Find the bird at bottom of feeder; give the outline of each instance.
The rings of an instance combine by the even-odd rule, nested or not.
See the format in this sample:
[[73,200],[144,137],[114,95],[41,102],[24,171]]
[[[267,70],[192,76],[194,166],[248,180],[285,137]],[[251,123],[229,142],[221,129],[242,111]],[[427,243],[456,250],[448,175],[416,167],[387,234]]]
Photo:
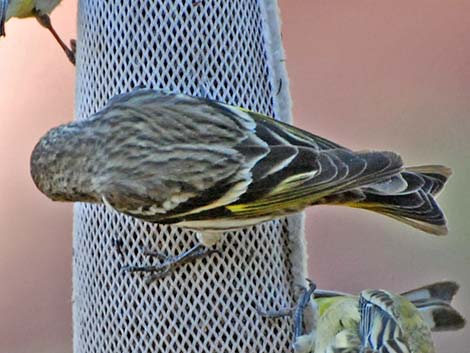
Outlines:
[[[299,353],[426,353],[434,353],[435,349],[430,332],[454,331],[463,328],[466,322],[462,316],[451,304],[452,300],[459,288],[458,283],[451,281],[442,281],[405,292],[399,295],[383,290],[370,289],[362,291],[359,295],[354,295],[331,291],[316,290],[312,285],[303,291],[295,308],[284,310],[280,312],[267,312],[259,311],[262,316],[273,318],[295,312],[294,329],[294,352]],[[312,301],[316,309],[315,316],[315,327],[308,333],[304,333],[301,314]]]
[[63,41],[53,27],[49,15],[59,4],[62,0],[0,0],[0,37],[5,36],[5,24],[11,17],[22,18],[29,18],[34,17],[44,27],[49,30],[64,52],[71,63],[75,65],[75,48],[76,44],[75,40],[71,40],[71,48],[68,47]]
[[[169,257],[157,266],[131,266],[124,268],[130,271],[154,272],[155,279],[167,274],[179,264],[214,252],[211,248],[220,240],[224,232],[241,229],[298,212],[311,205],[340,205],[369,210],[385,215],[431,234],[442,235],[447,233],[446,218],[435,200],[451,173],[450,169],[440,165],[405,167],[398,153],[383,151],[353,151],[334,142],[261,114],[208,99],[150,89],[136,89],[128,93],[116,96],[102,109],[87,119],[68,123],[53,129],[40,139],[31,155],[31,175],[38,189],[54,201],[103,203],[115,210],[148,222],[174,225],[196,231],[200,243],[181,256]],[[163,254],[148,253],[162,259]]]

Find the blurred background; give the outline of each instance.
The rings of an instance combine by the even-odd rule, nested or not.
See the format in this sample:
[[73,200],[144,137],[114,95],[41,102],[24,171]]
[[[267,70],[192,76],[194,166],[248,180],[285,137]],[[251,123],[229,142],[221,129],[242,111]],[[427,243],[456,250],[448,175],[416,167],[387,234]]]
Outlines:
[[[470,194],[468,184],[470,172],[470,20],[470,2],[463,0],[406,0],[384,1],[280,0],[283,25],[282,29],[296,125],[355,149],[388,149],[400,152],[407,164],[444,163],[454,169],[454,175],[439,201],[448,215],[450,230],[448,237],[432,237],[390,220],[364,211],[341,208],[314,207],[307,211],[306,232],[308,241],[310,274],[320,287],[355,292],[365,288],[379,288],[401,291],[442,279],[456,279],[462,286],[455,305],[470,319]],[[7,37],[0,40],[0,161],[0,352],[19,353],[72,353],[71,285],[72,205],[51,202],[36,190],[29,176],[29,156],[37,140],[51,127],[73,119],[74,89],[74,70],[50,34],[33,20],[13,20],[6,24]],[[52,15],[53,24],[64,39],[75,37],[76,1],[66,0]],[[459,332],[435,335],[437,352],[460,353],[468,351],[470,331],[469,327]]]

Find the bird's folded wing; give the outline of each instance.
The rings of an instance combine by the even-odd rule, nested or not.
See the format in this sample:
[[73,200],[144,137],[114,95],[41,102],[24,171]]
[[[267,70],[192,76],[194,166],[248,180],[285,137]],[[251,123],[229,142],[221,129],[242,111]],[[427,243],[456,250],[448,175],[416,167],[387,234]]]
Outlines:
[[368,348],[377,353],[387,352],[392,353],[411,353],[411,349],[405,340],[405,336],[397,320],[397,315],[394,300],[389,293],[381,290],[366,290],[361,293],[359,301],[359,308],[361,316],[360,327],[360,335],[363,347]]

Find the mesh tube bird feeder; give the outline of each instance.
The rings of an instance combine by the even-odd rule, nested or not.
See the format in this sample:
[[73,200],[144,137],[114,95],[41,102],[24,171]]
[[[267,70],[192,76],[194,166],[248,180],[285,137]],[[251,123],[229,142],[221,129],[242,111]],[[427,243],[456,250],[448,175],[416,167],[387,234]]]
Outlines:
[[[294,305],[295,284],[302,284],[306,276],[302,218],[297,215],[236,232],[227,233],[218,246],[222,253],[181,266],[172,274],[154,283],[146,284],[144,275],[120,271],[123,265],[149,263],[142,250],[149,249],[177,255],[195,245],[197,240],[191,232],[168,226],[147,223],[119,214],[104,206],[77,203],[74,211],[73,308],[75,353],[128,352],[285,352],[291,349],[293,327],[291,318],[268,320],[258,315],[257,308],[277,310]],[[115,1],[80,0],[77,59],[76,118],[84,119],[103,107],[112,96],[142,86],[198,95],[258,111],[285,121],[290,121],[290,100],[281,44],[277,4],[272,0],[216,1],[163,0]]]

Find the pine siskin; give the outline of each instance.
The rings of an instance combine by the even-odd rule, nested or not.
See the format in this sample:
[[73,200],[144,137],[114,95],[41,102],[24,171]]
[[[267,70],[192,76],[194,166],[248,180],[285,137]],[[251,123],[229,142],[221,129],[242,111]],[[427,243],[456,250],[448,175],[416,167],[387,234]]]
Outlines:
[[[35,17],[41,25],[50,31],[65,53],[70,61],[75,65],[75,54],[73,48],[71,49],[64,43],[52,26],[49,15],[62,0],[0,0],[0,37],[5,35],[4,24],[12,17],[24,18]],[[74,46],[75,41],[72,41],[72,48]]]
[[[441,190],[450,174],[450,169],[442,166],[427,166],[404,168],[400,156],[392,152],[352,151],[333,142],[254,112],[206,99],[143,89],[139,89],[112,99],[106,107],[86,120],[73,122],[51,130],[38,142],[31,156],[31,174],[36,185],[46,195],[54,201],[79,201],[106,204],[120,212],[151,222],[176,225],[197,231],[202,245],[210,246],[216,243],[224,232],[257,224],[300,211],[309,205],[324,204],[342,205],[367,209],[381,213],[429,233],[440,235],[447,233],[446,220],[434,198]],[[203,247],[198,245],[183,256],[201,255]],[[170,261],[158,268],[167,270],[174,261]]]
[[[454,281],[439,282],[397,295],[383,290],[364,290],[357,296],[335,292],[316,290],[314,294],[314,301],[318,309],[318,318],[315,330],[309,334],[297,336],[294,346],[295,353],[367,353],[434,353],[435,351],[431,336],[431,332],[458,330],[465,326],[465,319],[451,306],[451,302],[459,287]],[[305,297],[310,296],[310,292],[306,291],[295,311],[302,311],[307,303]],[[296,332],[300,332],[301,321],[296,321]],[[275,312],[268,315],[274,317]]]

